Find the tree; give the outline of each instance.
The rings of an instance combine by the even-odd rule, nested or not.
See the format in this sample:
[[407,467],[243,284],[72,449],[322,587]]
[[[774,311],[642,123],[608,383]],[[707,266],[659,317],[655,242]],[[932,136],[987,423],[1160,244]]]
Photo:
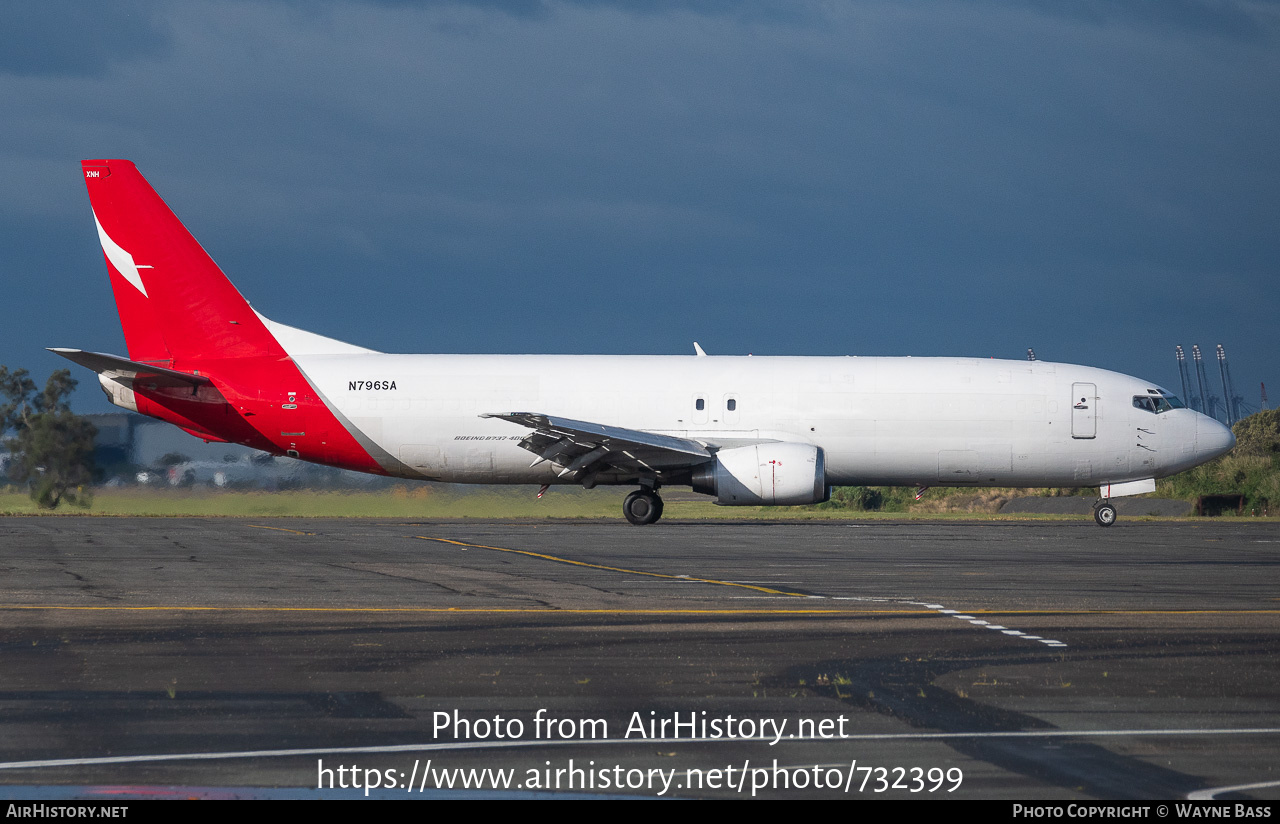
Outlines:
[[1233,427],[1233,431],[1237,438],[1237,443],[1233,453],[1239,455],[1260,456],[1271,457],[1280,454],[1280,410],[1265,410],[1238,421]]
[[11,370],[0,365],[0,435],[10,434],[4,443],[11,453],[10,474],[18,482],[29,482],[31,498],[42,508],[56,508],[63,500],[88,506],[92,494],[82,488],[92,480],[94,470],[93,453],[96,428],[88,421],[72,413],[69,407],[69,397],[77,385],[69,370],[57,370],[50,376],[43,391],[38,392],[26,369]]

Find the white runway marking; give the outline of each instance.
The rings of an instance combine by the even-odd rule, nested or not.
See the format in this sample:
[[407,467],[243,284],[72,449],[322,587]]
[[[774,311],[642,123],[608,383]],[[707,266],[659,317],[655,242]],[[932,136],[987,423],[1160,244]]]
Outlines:
[[[111,764],[297,757],[324,755],[379,754],[594,745],[625,745],[648,746],[653,744],[773,742],[773,736],[758,737],[609,739],[588,739],[479,741],[352,747],[330,747],[233,751],[202,753],[177,753],[35,760],[0,763],[0,770],[33,769],[73,766],[90,766]],[[899,733],[854,734],[835,739],[826,737],[785,737],[784,741],[827,743],[842,741],[939,741],[969,739],[1049,739],[1074,738],[1280,735],[1280,727],[1234,729],[1226,728],[1194,729],[1046,730],[983,732]],[[1272,786],[1280,782],[1197,791],[1201,793],[1218,792]]]
[[950,609],[942,604],[930,603],[897,599],[845,596],[832,596],[830,600],[891,602],[909,606],[916,606],[937,612],[941,615],[964,621],[975,626],[997,631],[1015,638],[1038,641],[1048,646],[1060,648],[1069,646],[1064,642],[1053,639],[1046,639],[1040,636],[1035,636],[981,619],[977,619],[973,615],[963,614],[958,610]]
[[[918,604],[935,611],[942,615],[965,621],[974,626],[996,631],[1009,636],[1022,639],[1039,641],[1047,646],[1059,648],[1068,647],[1067,643],[1052,639],[1045,639],[1039,636],[1028,635],[1018,630],[1011,629],[1003,625],[995,624],[982,619],[976,619],[973,615],[961,614],[958,610],[948,609],[939,604]],[[920,603],[918,602],[903,602],[907,603]]]
[[1280,781],[1270,781],[1250,784],[1211,788],[1195,791],[1187,795],[1188,800],[1212,800],[1218,795],[1234,792],[1238,792],[1280,786]]

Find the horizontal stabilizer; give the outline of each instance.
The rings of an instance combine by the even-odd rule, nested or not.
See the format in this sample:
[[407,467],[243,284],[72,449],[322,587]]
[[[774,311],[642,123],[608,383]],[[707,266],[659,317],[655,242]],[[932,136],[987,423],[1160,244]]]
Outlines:
[[89,369],[102,374],[133,379],[140,378],[151,379],[160,385],[197,387],[212,383],[208,377],[183,372],[136,361],[113,355],[66,348],[49,348],[50,351]]

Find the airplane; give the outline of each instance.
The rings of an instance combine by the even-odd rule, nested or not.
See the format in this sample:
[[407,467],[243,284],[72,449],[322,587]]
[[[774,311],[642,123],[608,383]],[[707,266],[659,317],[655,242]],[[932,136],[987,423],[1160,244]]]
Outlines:
[[421,355],[381,353],[271,321],[253,309],[130,161],[117,159],[82,160],[82,169],[129,357],[61,348],[50,350],[96,372],[112,404],[166,421],[205,441],[238,443],[271,453],[367,473],[428,481],[487,484],[559,484],[636,486],[623,503],[624,517],[636,526],[655,523],[663,515],[662,486],[688,486],[728,506],[816,504],[827,500],[833,485],[952,486],[1100,487],[1093,517],[1103,527],[1117,520],[1113,498],[1154,491],[1156,479],[1196,466],[1232,449],[1232,430],[1194,410],[1158,384],[1103,369],[1059,363],[955,357],[768,357],[707,355],[698,344],[688,356]]

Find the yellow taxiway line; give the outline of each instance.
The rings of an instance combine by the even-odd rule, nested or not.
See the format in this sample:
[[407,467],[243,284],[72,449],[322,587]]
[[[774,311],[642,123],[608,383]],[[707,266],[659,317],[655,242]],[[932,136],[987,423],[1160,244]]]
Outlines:
[[677,575],[649,572],[577,561],[537,552],[469,543],[436,537],[416,535],[411,537],[423,540],[432,541],[469,548],[484,549],[527,556],[570,565],[684,582],[693,582],[740,588],[781,596],[808,598],[813,596],[803,593],[789,592],[756,585],[682,575]]

